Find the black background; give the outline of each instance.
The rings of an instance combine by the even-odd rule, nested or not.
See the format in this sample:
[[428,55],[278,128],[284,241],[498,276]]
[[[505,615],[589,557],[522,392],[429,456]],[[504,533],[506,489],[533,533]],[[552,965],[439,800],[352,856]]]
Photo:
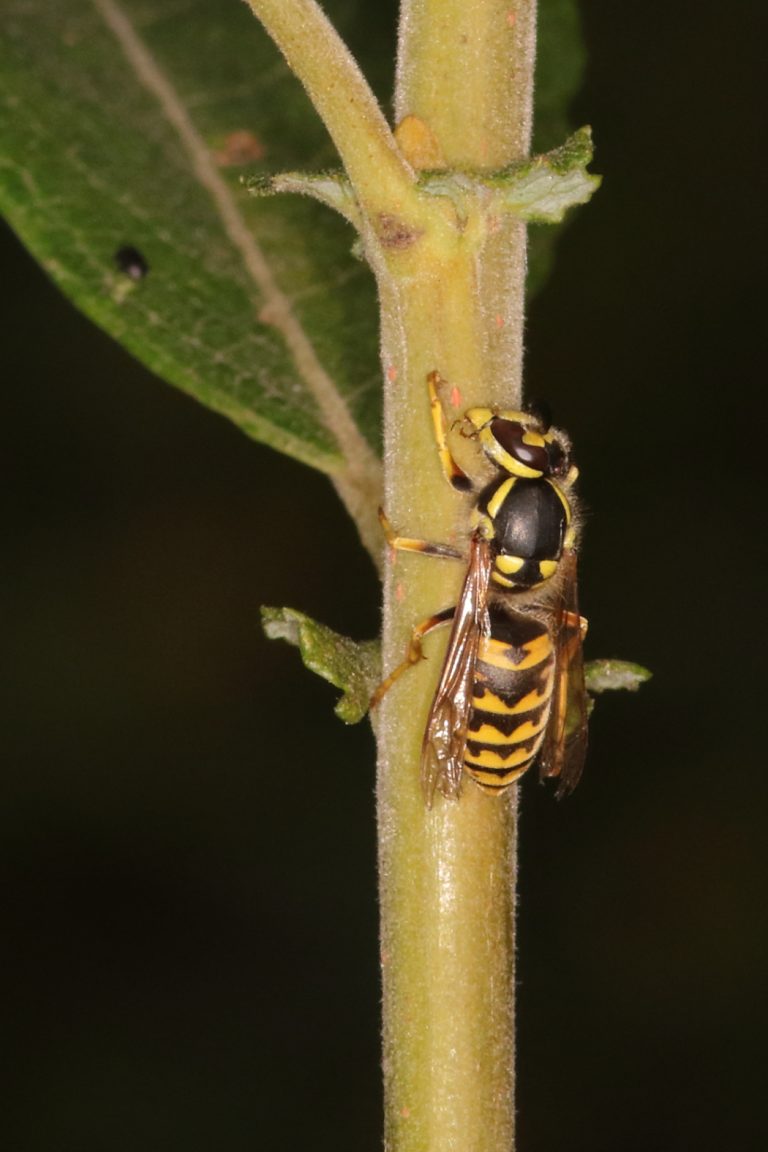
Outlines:
[[[259,604],[290,604],[358,637],[376,632],[379,597],[373,571],[327,481],[265,448],[156,380],[70,308],[6,231],[2,235],[3,338],[2,631],[4,771],[0,788],[0,983],[5,1145],[11,1149],[89,1152],[167,1149],[378,1149],[380,1121],[372,738],[366,726],[345,730],[331,714],[333,690],[301,669],[295,651],[262,638]],[[604,699],[595,710],[588,773],[573,799],[558,806],[531,780],[523,789],[520,917],[519,1108],[523,1152],[765,1149],[766,755],[763,741],[765,610],[765,198],[760,180],[765,143],[763,37],[749,6],[647,2],[582,6],[590,68],[572,121],[593,123],[604,188],[564,236],[551,282],[529,311],[528,394],[547,396],[577,445],[589,514],[582,567],[582,605],[591,622],[589,655],[636,658],[656,674],[639,696]]]

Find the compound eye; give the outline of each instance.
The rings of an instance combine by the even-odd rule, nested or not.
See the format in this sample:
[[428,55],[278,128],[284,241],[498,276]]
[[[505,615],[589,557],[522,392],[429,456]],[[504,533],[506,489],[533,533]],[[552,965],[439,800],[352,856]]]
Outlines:
[[523,425],[516,421],[495,418],[491,423],[490,429],[494,438],[509,455],[520,463],[543,474],[549,473],[550,468],[550,458],[546,446],[526,443],[523,438],[527,430]]

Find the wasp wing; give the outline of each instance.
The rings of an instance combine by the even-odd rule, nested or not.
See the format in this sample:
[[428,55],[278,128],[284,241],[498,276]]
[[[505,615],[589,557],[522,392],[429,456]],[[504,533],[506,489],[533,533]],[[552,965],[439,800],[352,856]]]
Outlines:
[[491,556],[489,542],[476,534],[471,541],[469,562],[460,597],[454,615],[453,625],[440,678],[428,718],[422,747],[421,780],[427,806],[431,807],[436,788],[446,797],[456,797],[460,791],[467,734],[467,724],[471,707],[476,664],[480,639],[488,630],[486,603],[491,570]]
[[577,587],[576,554],[570,550],[565,552],[562,559],[563,573],[559,596],[553,616],[553,645],[555,653],[555,676],[550,716],[540,758],[540,776],[558,778],[556,795],[559,799],[572,791],[579,782],[585,761],[587,742],[588,701],[584,678],[583,657],[583,641],[588,622],[579,615]]

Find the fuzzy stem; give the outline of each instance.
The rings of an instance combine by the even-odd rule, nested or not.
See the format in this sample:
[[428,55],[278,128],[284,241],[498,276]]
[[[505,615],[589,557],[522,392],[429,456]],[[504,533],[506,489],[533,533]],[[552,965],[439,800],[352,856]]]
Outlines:
[[[385,507],[396,528],[412,536],[466,542],[469,506],[445,483],[437,459],[426,391],[426,375],[436,368],[455,390],[456,416],[470,404],[516,406],[521,394],[525,227],[510,217],[495,217],[481,193],[458,209],[448,196],[433,196],[415,183],[413,167],[447,164],[462,168],[501,168],[527,154],[531,115],[536,0],[404,0],[399,45],[397,108],[428,144],[423,165],[403,134],[401,155],[358,69],[313,0],[248,0],[305,85],[337,145],[360,208],[364,249],[376,275],[380,295],[385,402]],[[387,696],[376,720],[379,751],[378,787],[382,937],[386,1149],[390,1152],[511,1152],[514,1146],[513,1058],[516,789],[492,799],[467,782],[459,802],[437,799],[433,810],[426,810],[419,786],[420,744],[440,662],[441,644],[430,640],[430,658],[403,677]],[[456,601],[462,575],[460,564],[403,555],[386,573],[383,635],[385,667],[399,663],[413,623]]]
[[361,206],[372,219],[383,211],[392,212],[393,206],[409,201],[413,192],[414,174],[398,149],[384,117],[355,60],[315,0],[245,0],[284,54],[288,64],[301,81],[332,137]]
[[[425,716],[446,641],[432,640],[428,660],[397,684],[384,702],[378,728],[386,1133],[388,1152],[509,1152],[514,1146],[514,887],[516,860],[516,789],[499,799],[488,797],[467,782],[458,803],[440,799],[426,812],[418,788],[419,751]],[[382,307],[382,349],[387,380],[385,484],[387,511],[399,531],[443,541],[466,531],[468,505],[445,485],[436,457],[425,394],[425,375],[435,368],[461,393],[456,415],[470,403],[516,406],[521,394],[525,229],[515,221],[492,221],[478,213],[452,234],[429,230],[409,253],[385,253],[377,267]],[[397,101],[398,116],[415,115],[427,125],[444,159],[459,167],[502,166],[528,152],[533,74],[534,0],[511,4],[489,0],[405,0],[402,15]],[[455,601],[461,578],[460,566],[402,555],[385,581],[384,666],[397,663],[412,623]]]

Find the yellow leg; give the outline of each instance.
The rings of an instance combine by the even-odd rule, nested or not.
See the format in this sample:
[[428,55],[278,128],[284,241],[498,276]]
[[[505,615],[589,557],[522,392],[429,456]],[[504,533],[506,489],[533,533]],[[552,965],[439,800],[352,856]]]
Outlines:
[[435,543],[415,538],[410,538],[397,535],[384,511],[380,507],[378,516],[388,545],[391,549],[421,553],[426,555],[459,560],[467,559],[458,549],[446,544]]
[[456,489],[460,491],[470,491],[473,486],[471,480],[455,461],[447,445],[447,425],[444,408],[437,389],[446,382],[435,369],[427,375],[427,380],[433,425],[440,463],[447,481]]
[[416,664],[424,657],[422,639],[432,630],[450,621],[455,613],[455,608],[451,607],[436,614],[418,624],[413,629],[405,658],[379,685],[371,697],[368,707],[372,709],[378,705],[386,693],[403,673]]

